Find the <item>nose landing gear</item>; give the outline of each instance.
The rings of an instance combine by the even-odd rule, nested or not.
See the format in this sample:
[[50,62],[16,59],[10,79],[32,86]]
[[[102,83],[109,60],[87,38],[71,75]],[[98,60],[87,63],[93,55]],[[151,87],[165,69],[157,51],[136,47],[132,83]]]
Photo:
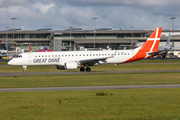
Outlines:
[[27,71],[27,66],[22,66],[24,70],[23,71],[25,74]]

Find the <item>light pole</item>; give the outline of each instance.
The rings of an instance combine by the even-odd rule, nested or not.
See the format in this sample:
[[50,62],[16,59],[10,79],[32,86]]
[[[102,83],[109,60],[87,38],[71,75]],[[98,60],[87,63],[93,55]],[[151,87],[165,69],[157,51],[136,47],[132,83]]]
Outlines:
[[13,49],[15,53],[14,39],[14,35],[15,23],[15,19],[18,19],[16,18],[11,18],[12,21],[13,19]]
[[95,17],[91,19],[94,20],[94,50],[95,48],[95,44],[96,36],[95,31],[96,33],[96,19],[97,19],[99,18]]
[[70,52],[72,50],[71,47],[71,29],[74,28],[70,26],[69,29],[70,27]]
[[135,28],[135,26],[131,26],[132,30],[132,51],[133,49],[133,36],[134,38],[133,33],[133,28]]
[[5,27],[7,30],[7,35],[6,40],[7,44],[6,48],[7,46],[7,52],[8,50],[8,28],[11,28],[9,27]]
[[172,47],[174,47],[174,19],[176,19],[176,17],[169,18],[172,20],[172,26],[173,34]]

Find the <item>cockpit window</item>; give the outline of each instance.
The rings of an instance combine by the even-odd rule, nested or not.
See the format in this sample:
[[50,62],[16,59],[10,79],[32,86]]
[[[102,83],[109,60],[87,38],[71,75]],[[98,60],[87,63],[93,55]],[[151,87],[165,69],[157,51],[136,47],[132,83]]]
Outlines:
[[17,55],[16,58],[22,58],[22,55]]

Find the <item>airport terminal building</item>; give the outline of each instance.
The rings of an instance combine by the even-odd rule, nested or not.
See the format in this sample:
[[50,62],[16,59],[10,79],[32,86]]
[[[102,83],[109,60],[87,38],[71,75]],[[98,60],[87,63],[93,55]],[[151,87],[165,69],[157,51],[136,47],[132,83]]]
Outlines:
[[[98,50],[108,49],[115,50],[130,49],[135,48],[143,44],[147,39],[153,31],[154,30],[113,30],[110,28],[105,28],[93,30],[83,30],[80,28],[74,28],[70,29],[64,30],[40,29],[36,30],[31,30],[11,29],[3,31],[0,31],[0,38],[1,42],[0,49],[4,49],[4,46],[7,40],[7,46],[9,51],[17,50],[16,51],[16,53],[27,52],[28,50],[28,43],[30,43],[33,50],[34,49],[42,49],[46,47],[53,50],[54,51],[67,51],[74,50],[72,51],[83,50],[94,50],[94,48]],[[164,45],[167,40],[168,35],[171,34],[171,41],[174,41],[174,51],[180,51],[180,30],[163,30],[161,36],[160,45]]]

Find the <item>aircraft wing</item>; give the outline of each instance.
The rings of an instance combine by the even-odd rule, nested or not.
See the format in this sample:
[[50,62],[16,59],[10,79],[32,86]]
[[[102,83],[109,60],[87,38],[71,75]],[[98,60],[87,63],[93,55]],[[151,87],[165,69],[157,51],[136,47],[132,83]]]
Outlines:
[[106,62],[107,59],[109,58],[113,58],[115,55],[117,51],[116,50],[112,56],[99,58],[89,59],[80,60],[79,63],[82,64],[88,64],[92,66],[96,64],[97,63],[99,63],[99,61]]
[[82,64],[88,64],[92,66],[96,64],[97,62],[98,64],[100,60],[101,61],[106,62],[107,57],[103,57],[105,58],[100,58],[88,59],[80,60],[79,63]]

